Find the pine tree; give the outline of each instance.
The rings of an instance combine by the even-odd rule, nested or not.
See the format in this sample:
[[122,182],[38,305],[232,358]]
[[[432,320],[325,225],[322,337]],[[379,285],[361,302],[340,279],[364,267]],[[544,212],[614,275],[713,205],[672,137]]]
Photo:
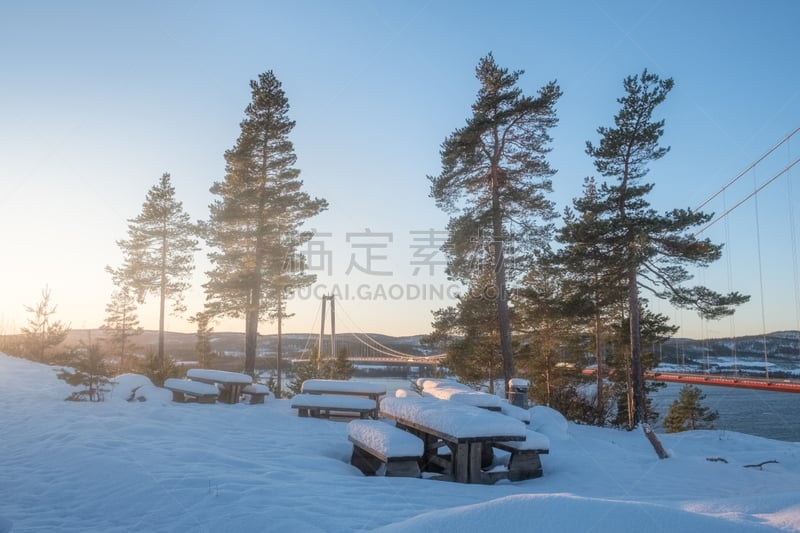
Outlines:
[[[456,130],[443,142],[441,150],[442,172],[437,176],[430,176],[431,194],[439,207],[454,215],[448,225],[449,237],[444,249],[448,251],[448,274],[467,283],[474,277],[473,271],[482,260],[486,249],[491,250],[494,275],[496,318],[503,364],[503,375],[506,382],[514,376],[514,366],[509,305],[509,290],[519,273],[513,267],[516,253],[528,254],[545,240],[551,229],[550,223],[536,225],[537,218],[546,222],[553,218],[552,203],[544,197],[551,188],[550,178],[554,173],[545,158],[550,140],[548,130],[556,125],[555,105],[562,92],[554,81],[540,89],[536,97],[524,96],[517,83],[523,71],[511,72],[497,65],[491,53],[480,60],[475,72],[481,86],[466,125]],[[520,233],[512,233],[510,223],[513,219]],[[475,246],[475,242],[485,242],[486,246]]]
[[518,330],[524,340],[519,359],[521,375],[531,381],[530,396],[535,402],[561,410],[564,401],[578,401],[568,392],[575,391],[582,380],[583,355],[584,350],[580,345],[577,325],[564,293],[566,272],[555,261],[553,256],[549,254],[540,258],[524,279],[523,286],[518,292],[519,297],[514,309]]
[[189,320],[195,323],[197,328],[196,333],[195,354],[201,368],[210,368],[212,362],[216,354],[213,350],[211,343],[211,336],[214,330],[210,323],[212,316],[207,312],[198,312]]
[[157,353],[148,350],[144,360],[138,361],[138,372],[148,377],[155,386],[159,387],[163,387],[165,380],[171,378],[178,377],[183,371],[170,356],[158,357]]
[[500,337],[497,318],[497,308],[494,304],[495,297],[493,271],[485,269],[471,281],[465,294],[458,297],[456,305],[434,311],[434,320],[432,324],[432,333],[423,339],[424,344],[434,345],[446,352],[445,367],[457,376],[461,382],[475,386],[488,381],[490,392],[494,392],[494,381],[502,372],[502,359],[500,353]]
[[116,242],[123,252],[123,266],[118,270],[106,269],[114,275],[116,285],[122,290],[128,287],[135,293],[138,303],[143,303],[148,295],[159,295],[159,335],[156,359],[164,360],[165,309],[167,300],[172,300],[174,313],[184,312],[183,295],[190,285],[188,281],[193,271],[193,254],[197,251],[196,226],[190,222],[190,216],[184,211],[182,203],[178,201],[168,173],[164,173],[158,182],[148,192],[140,214],[135,218],[128,221],[128,239]]
[[225,153],[226,173],[223,181],[214,183],[210,191],[218,197],[210,207],[210,217],[204,228],[207,241],[213,251],[208,255],[214,269],[208,272],[208,282],[204,285],[209,303],[208,308],[213,314],[245,319],[245,372],[254,374],[259,320],[272,317],[280,323],[286,317],[285,302],[294,290],[312,283],[316,277],[304,274],[304,264],[296,250],[313,235],[300,229],[303,223],[326,208],[328,204],[324,200],[313,198],[303,191],[293,146],[288,137],[295,124],[288,116],[289,104],[279,81],[270,70],[251,82],[252,102],[247,106],[239,137],[234,147]]
[[119,372],[124,372],[126,368],[126,356],[133,349],[133,345],[128,342],[130,338],[139,335],[143,330],[139,323],[135,298],[128,287],[122,287],[117,289],[112,293],[111,300],[106,306],[106,318],[101,328],[109,333],[109,342],[114,353],[119,354]]
[[99,345],[95,344],[83,345],[71,351],[66,357],[64,363],[73,368],[64,368],[56,376],[73,386],[84,386],[84,389],[74,392],[65,400],[74,401],[82,401],[99,402],[104,400],[104,393],[109,391],[108,386],[113,382],[107,377],[108,371]]
[[627,288],[630,352],[634,421],[640,424],[660,457],[666,457],[666,453],[646,420],[646,397],[642,364],[639,290],[643,287],[679,306],[696,309],[704,318],[717,318],[733,313],[733,307],[749,299],[737,293],[722,295],[703,287],[686,288],[683,284],[692,279],[685,265],[706,266],[720,257],[721,247],[695,237],[691,229],[710,220],[711,215],[684,209],[676,209],[661,215],[650,207],[647,197],[655,185],[640,182],[648,171],[648,164],[663,157],[669,149],[658,144],[663,133],[664,120],[654,121],[652,115],[673,87],[673,79],[662,80],[646,70],[639,76],[629,76],[624,81],[625,96],[617,100],[622,107],[614,118],[614,127],[599,127],[600,143],[596,146],[587,141],[587,154],[594,159],[595,168],[603,177],[615,179],[615,183],[601,185],[598,196],[599,211],[608,232],[602,236],[625,272],[625,284]]
[[596,422],[602,426],[607,419],[609,400],[605,395],[607,373],[604,365],[608,350],[608,344],[614,319],[614,311],[620,303],[627,300],[625,269],[615,261],[612,246],[605,240],[609,232],[605,225],[607,221],[602,218],[603,206],[600,202],[598,189],[594,178],[585,178],[582,196],[573,200],[573,209],[566,208],[563,218],[563,225],[557,236],[557,241],[563,244],[555,259],[566,272],[564,278],[563,297],[572,320],[584,326],[592,339],[590,350],[594,355],[596,388]]
[[718,412],[701,405],[701,401],[707,397],[697,386],[685,384],[680,391],[677,399],[673,401],[664,420],[663,426],[668,433],[672,433],[698,429],[713,429],[713,422],[719,418]]
[[27,353],[39,362],[44,362],[47,350],[60,344],[65,340],[70,330],[70,326],[58,320],[51,320],[57,310],[57,306],[50,303],[51,289],[46,285],[42,292],[42,299],[34,306],[25,306],[26,311],[33,314],[33,317],[28,319],[28,325],[20,329],[24,339],[24,343]]
[[354,372],[354,367],[348,356],[348,351],[346,346],[343,346],[337,350],[336,357],[327,361],[326,367],[323,372],[323,376],[327,379],[343,380],[347,380],[351,378]]
[[[616,323],[612,325],[608,333],[609,348],[606,363],[610,385],[608,390],[609,400],[616,403],[617,409],[610,421],[615,426],[633,430],[636,424],[633,402],[633,379],[631,367],[629,336],[630,328],[624,305],[619,307]],[[653,351],[644,348],[657,345],[675,334],[679,327],[670,324],[667,316],[649,310],[647,299],[640,299],[640,336],[642,341],[641,364],[644,373],[658,366],[658,361]],[[645,420],[652,425],[657,419],[659,414],[653,410],[650,394],[666,386],[663,382],[653,381],[649,382],[645,381]]]

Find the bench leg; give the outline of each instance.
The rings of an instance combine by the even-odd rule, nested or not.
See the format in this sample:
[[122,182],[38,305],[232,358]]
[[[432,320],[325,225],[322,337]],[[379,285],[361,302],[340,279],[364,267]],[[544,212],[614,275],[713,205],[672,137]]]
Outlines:
[[175,402],[184,403],[186,402],[185,395],[181,392],[173,390],[172,393],[172,400]]
[[453,453],[452,461],[453,467],[453,474],[456,482],[466,483],[470,482],[469,470],[470,458],[470,450],[471,446],[465,443],[463,444],[457,444]]
[[405,461],[387,462],[385,473],[386,477],[413,477],[417,478],[421,477],[421,474],[418,461],[407,460],[409,461]]
[[512,481],[519,481],[541,477],[543,474],[543,470],[538,452],[530,451],[520,451],[512,453],[509,459],[508,472],[508,478]]
[[355,466],[365,475],[370,476],[375,475],[378,470],[383,463],[381,460],[373,456],[359,447],[354,445],[351,457],[351,465]]

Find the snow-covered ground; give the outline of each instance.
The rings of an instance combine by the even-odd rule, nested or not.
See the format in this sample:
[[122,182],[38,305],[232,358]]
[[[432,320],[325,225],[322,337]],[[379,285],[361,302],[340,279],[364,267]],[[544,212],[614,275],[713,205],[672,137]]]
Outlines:
[[[366,477],[348,463],[351,449],[345,423],[298,417],[286,400],[269,400],[264,405],[176,404],[165,390],[146,385],[136,391],[148,401],[125,401],[143,377],[122,375],[112,397],[99,404],[64,402],[72,388],[56,378],[56,369],[0,354],[0,531],[25,532],[144,532],[373,531],[560,531],[648,531],[800,531],[800,443],[779,442],[732,432],[702,431],[660,436],[672,458],[659,461],[641,433],[573,425],[545,407],[531,409],[531,428],[549,437],[551,453],[542,457],[545,477],[522,482],[500,482],[493,486],[467,485],[422,479]],[[769,460],[778,460],[759,469],[743,466]]]

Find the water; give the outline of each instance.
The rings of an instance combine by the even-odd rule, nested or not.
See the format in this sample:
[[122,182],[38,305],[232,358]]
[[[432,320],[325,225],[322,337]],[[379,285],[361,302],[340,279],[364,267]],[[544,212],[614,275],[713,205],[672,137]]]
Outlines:
[[[800,394],[709,386],[698,386],[707,397],[701,402],[706,407],[718,411],[719,417],[714,423],[715,429],[735,431],[777,440],[800,442]],[[667,383],[666,387],[651,395],[654,409],[663,417],[667,412],[671,403],[676,399],[683,385],[678,383]]]
[[[707,395],[701,404],[719,412],[719,417],[714,423],[715,429],[739,432],[771,439],[795,442],[800,442],[800,394],[707,386],[698,386]],[[667,383],[665,387],[652,395],[653,406],[663,419],[667,412],[670,404],[677,398],[682,385],[678,383]],[[360,380],[385,384],[389,395],[393,395],[398,388],[412,388],[412,380],[400,378],[353,378]]]

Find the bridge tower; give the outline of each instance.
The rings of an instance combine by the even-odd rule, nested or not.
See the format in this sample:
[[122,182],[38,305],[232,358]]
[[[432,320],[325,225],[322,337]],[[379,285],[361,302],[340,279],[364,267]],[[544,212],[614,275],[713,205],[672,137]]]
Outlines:
[[322,297],[320,329],[316,366],[319,367],[319,365],[324,356],[324,342],[326,313],[326,302],[330,300],[331,326],[331,334],[330,339],[331,353],[331,357],[336,357],[336,344],[335,321],[335,299],[333,294]]

